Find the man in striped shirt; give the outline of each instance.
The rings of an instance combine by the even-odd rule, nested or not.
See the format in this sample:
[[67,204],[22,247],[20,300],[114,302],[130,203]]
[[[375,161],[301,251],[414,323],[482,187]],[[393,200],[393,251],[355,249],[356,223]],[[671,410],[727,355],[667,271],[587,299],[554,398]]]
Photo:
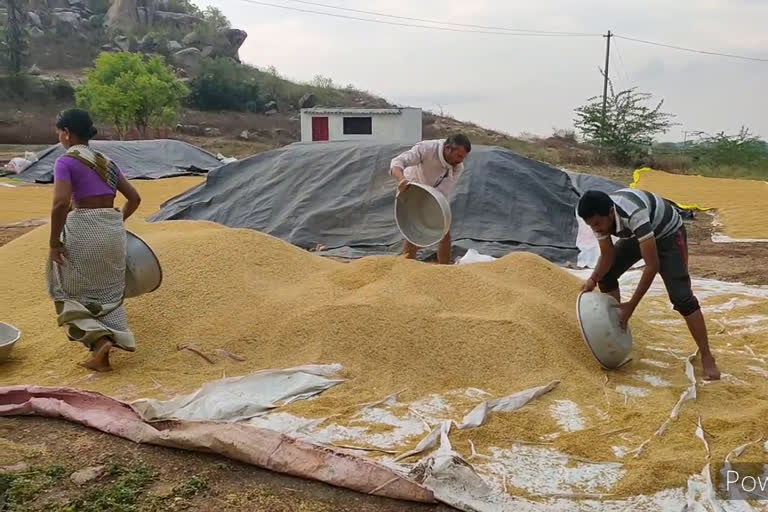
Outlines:
[[[692,291],[688,267],[688,256],[686,231],[680,216],[671,204],[656,194],[641,190],[626,188],[610,194],[598,191],[588,191],[579,199],[578,214],[593,230],[598,238],[601,255],[594,272],[581,288],[585,292],[592,291],[598,284],[601,291],[614,297],[620,304],[620,322],[624,328],[639,303],[651,285],[657,273],[661,275],[673,306],[684,318],[701,354],[704,377],[707,381],[720,379],[720,372],[710,350],[706,325],[698,301]],[[645,267],[634,294],[628,302],[621,303],[618,279],[641,258],[645,261]],[[619,237],[619,241],[614,245],[612,236]]]

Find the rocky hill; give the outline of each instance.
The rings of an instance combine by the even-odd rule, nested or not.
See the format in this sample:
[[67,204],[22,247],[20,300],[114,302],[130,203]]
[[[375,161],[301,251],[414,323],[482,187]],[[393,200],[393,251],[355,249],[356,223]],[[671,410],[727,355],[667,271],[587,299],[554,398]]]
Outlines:
[[[200,9],[188,0],[15,0],[22,5],[24,29],[28,48],[25,57],[26,83],[11,94],[4,90],[0,72],[0,144],[47,144],[55,142],[54,117],[62,109],[74,106],[76,88],[99,53],[124,51],[163,55],[181,80],[190,80],[201,62],[208,62],[206,58],[240,60],[238,52],[247,37],[246,31],[231,27],[230,22],[215,8]],[[215,152],[241,157],[296,141],[300,136],[299,109],[313,106],[381,108],[394,106],[386,100],[351,86],[335,87],[327,77],[317,83],[297,83],[280,77],[276,70],[242,65],[243,74],[257,83],[264,96],[258,111],[226,112],[196,110],[187,105],[174,131],[157,131],[153,136],[183,139]],[[564,140],[550,139],[553,144],[525,141],[449,117],[425,113],[423,130],[425,138],[440,137],[459,131],[466,132],[475,142],[506,146],[525,154],[557,163],[562,149],[552,150],[551,145],[568,146],[570,155],[578,161],[588,160],[589,153]],[[0,30],[7,19],[7,0],[0,0]],[[115,136],[110,127],[100,124],[100,137],[111,138]]]

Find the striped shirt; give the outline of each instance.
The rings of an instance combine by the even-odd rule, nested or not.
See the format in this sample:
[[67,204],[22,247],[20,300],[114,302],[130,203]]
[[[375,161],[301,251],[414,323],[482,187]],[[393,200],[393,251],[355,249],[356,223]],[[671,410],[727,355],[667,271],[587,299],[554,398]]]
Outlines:
[[[682,218],[671,204],[661,197],[650,192],[625,187],[609,195],[615,206],[615,231],[614,235],[620,238],[630,238],[635,237],[641,242],[653,236],[657,239],[662,239],[675,233],[682,225]],[[598,235],[598,239],[607,239],[610,235]]]

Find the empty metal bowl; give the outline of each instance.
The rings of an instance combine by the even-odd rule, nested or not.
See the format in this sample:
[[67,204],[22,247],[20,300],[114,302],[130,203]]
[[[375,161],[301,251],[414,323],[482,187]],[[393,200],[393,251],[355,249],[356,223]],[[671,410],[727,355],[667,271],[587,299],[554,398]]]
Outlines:
[[136,235],[127,231],[126,254],[126,276],[125,297],[128,298],[137,296],[155,291],[160,285],[162,281],[162,270],[158,259],[148,244]]
[[614,298],[606,294],[595,292],[580,293],[577,302],[577,317],[580,325],[582,336],[593,355],[602,366],[607,369],[615,369],[627,362],[632,348],[632,336],[630,326],[625,330],[619,326],[618,303]]
[[441,241],[450,230],[451,222],[451,212],[450,205],[447,199],[440,191],[435,188],[415,183],[411,183],[404,192],[397,195],[395,206],[395,216],[398,228],[405,238],[410,242],[419,247],[429,247]]
[[13,348],[21,337],[21,331],[15,327],[4,322],[0,322],[0,362],[4,361],[8,359]]

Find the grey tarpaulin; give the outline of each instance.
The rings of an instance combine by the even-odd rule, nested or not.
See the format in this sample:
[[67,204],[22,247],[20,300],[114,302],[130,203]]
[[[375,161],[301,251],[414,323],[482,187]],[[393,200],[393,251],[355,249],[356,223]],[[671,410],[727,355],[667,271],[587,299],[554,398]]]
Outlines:
[[[95,140],[90,143],[94,149],[103,153],[117,163],[126,177],[130,179],[155,179],[176,176],[206,173],[222,165],[221,161],[214,155],[202,149],[182,141],[163,139],[156,140],[120,141],[103,141]],[[64,154],[64,148],[58,144],[41,151],[37,156],[39,160],[31,164],[19,174],[18,178],[24,181],[43,183],[52,183],[55,160]]]
[[[400,251],[402,239],[394,220],[394,199],[395,183],[388,173],[390,160],[409,145],[348,142],[326,143],[298,143],[226,165],[209,173],[206,182],[167,202],[151,221],[187,219],[214,221],[229,226],[256,229],[307,249],[323,246],[326,254],[351,257]],[[465,163],[466,169],[451,203],[453,215],[452,235],[457,256],[470,248],[498,257],[514,250],[531,251],[557,263],[575,262],[578,254],[576,243],[577,225],[574,210],[578,196],[569,177],[565,172],[498,147],[475,146]]]

